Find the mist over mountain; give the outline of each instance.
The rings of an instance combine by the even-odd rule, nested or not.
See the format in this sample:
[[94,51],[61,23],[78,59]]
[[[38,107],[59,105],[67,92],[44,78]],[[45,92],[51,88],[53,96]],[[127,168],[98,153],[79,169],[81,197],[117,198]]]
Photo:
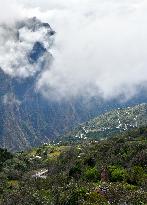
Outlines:
[[0,28],[0,32],[1,36],[0,41],[1,46],[0,51],[1,54],[0,59],[0,65],[2,69],[6,73],[12,76],[12,77],[16,77],[25,78],[33,76],[43,68],[45,67],[44,62],[48,63],[48,67],[51,62],[51,58],[52,58],[51,54],[49,51],[53,41],[52,36],[54,35],[54,31],[51,28],[49,24],[45,23],[44,24],[35,17],[34,18],[26,19],[25,20],[16,22],[15,25],[10,26],[8,25],[2,25]]
[[[127,1],[107,0],[103,1],[99,0],[82,0],[80,4],[77,0],[62,1],[32,0],[30,1],[14,0],[13,7],[10,0],[6,0],[2,5],[1,10],[4,6],[12,17],[10,22],[4,13],[1,11],[0,22],[4,22],[9,25],[13,24],[17,21],[29,17],[36,16],[44,22],[48,22],[56,33],[53,45],[51,41],[47,47],[55,58],[50,69],[50,63],[46,66],[46,70],[42,74],[38,80],[37,87],[47,98],[53,98],[57,100],[71,98],[79,96],[98,96],[107,99],[122,98],[127,100],[139,93],[141,88],[145,89],[147,80],[146,76],[146,51],[147,47],[146,40],[147,32],[145,19],[147,18],[146,10],[147,6],[146,1],[133,0]],[[17,70],[17,75],[27,76],[33,75],[34,71],[31,67],[27,68],[27,74],[24,72],[26,64],[25,60],[22,55],[28,50],[34,41],[40,38],[41,42],[48,42],[47,37],[43,30],[37,31],[33,38],[27,30],[21,30],[20,35],[27,44],[15,45],[14,40],[10,43],[12,36],[7,43],[7,50],[1,49],[1,64],[5,65],[9,63],[11,74],[14,75],[16,69],[12,72],[14,65],[13,59],[16,65],[20,63],[18,59],[21,59],[23,69]],[[9,48],[9,44],[13,45],[12,49],[16,48],[18,52],[5,54]],[[6,41],[2,39],[1,46],[3,48]],[[10,64],[9,58],[12,59]]]
[[[54,61],[54,57],[51,51],[56,34],[55,32],[48,23],[43,23],[35,17],[31,18],[16,22],[13,26],[3,25],[0,28],[2,34],[1,38],[1,42],[3,42],[3,46],[0,51],[4,54],[0,58],[1,67],[0,74],[1,79],[0,84],[1,89],[0,96],[0,110],[1,108],[0,124],[1,128],[0,137],[1,146],[9,149],[13,151],[25,149],[36,146],[54,139],[58,136],[67,132],[75,127],[80,123],[84,122],[102,113],[113,109],[114,108],[145,102],[147,101],[145,89],[135,97],[127,101],[122,100],[122,97],[111,100],[105,100],[99,96],[92,97],[91,95],[78,95],[71,98],[59,98],[55,98],[48,93],[55,92],[57,94],[52,87],[46,87],[45,94],[42,89],[37,89],[40,81],[46,72],[50,72],[53,68],[52,67]],[[45,83],[51,82],[46,79]],[[45,96],[47,92],[49,95]]]
[[[1,126],[0,138],[1,146],[13,150],[21,150],[47,142],[65,133],[84,122],[103,113],[119,107],[125,107],[147,102],[146,91],[147,80],[146,69],[146,39],[147,33],[145,20],[146,16],[145,8],[147,6],[145,1],[141,2],[133,0],[123,2],[114,0],[108,1],[82,1],[80,5],[77,1],[70,0],[69,3],[62,1],[27,1],[15,0],[13,6],[9,0],[5,0],[0,9],[0,80],[0,110],[1,114],[0,119],[0,128]],[[2,10],[5,8],[12,18],[9,19]]]
[[[94,101],[85,101],[82,97],[77,99],[56,101],[51,98],[45,98],[37,88],[37,84],[38,80],[44,71],[48,68],[47,65],[51,64],[53,60],[53,56],[50,52],[50,46],[52,42],[52,39],[55,33],[51,28],[48,23],[44,23],[36,18],[32,18],[21,21],[17,21],[14,27],[9,27],[3,24],[1,28],[3,32],[6,46],[8,43],[9,47],[6,53],[7,46],[2,47],[6,56],[1,57],[0,82],[1,91],[0,94],[0,125],[1,129],[0,136],[1,147],[7,148],[13,151],[26,149],[31,147],[36,146],[48,141],[70,129],[80,122],[82,122],[97,114],[102,111],[100,109],[96,110],[97,105],[101,103]],[[17,59],[12,58],[16,54]],[[9,39],[12,44],[9,44]],[[86,108],[87,112],[84,112]]]
[[34,205],[38,204],[51,205],[80,205],[84,204],[103,205],[113,204],[122,205],[147,205],[147,114],[147,59],[146,55],[147,45],[147,28],[146,24],[147,14],[147,0],[141,0],[30,0],[1,0],[0,9],[0,205],[7,205]]

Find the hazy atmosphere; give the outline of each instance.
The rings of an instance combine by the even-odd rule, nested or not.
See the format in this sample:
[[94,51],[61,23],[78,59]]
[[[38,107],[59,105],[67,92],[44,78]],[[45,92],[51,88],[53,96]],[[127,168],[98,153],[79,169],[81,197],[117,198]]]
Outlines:
[[147,205],[147,0],[4,0],[0,0],[0,205],[138,205]]
[[[147,63],[146,53],[147,47],[147,29],[146,25],[147,13],[147,2],[136,0],[80,0],[49,0],[6,0],[3,2],[1,0],[0,15],[0,24],[6,24],[10,29],[16,21],[29,17],[35,16],[44,22],[48,22],[52,29],[57,33],[48,41],[50,45],[45,45],[47,50],[51,53],[54,59],[51,65],[48,63],[45,70],[41,73],[36,86],[46,97],[51,96],[54,98],[64,98],[73,97],[81,95],[86,95],[93,96],[98,95],[106,99],[123,95],[127,98],[131,98],[139,91],[140,87],[146,87],[147,83],[147,71],[146,67]],[[34,75],[39,69],[39,63],[34,67],[31,66],[25,57],[35,41],[46,42],[46,31],[37,31],[34,36],[27,30],[21,30],[22,42],[17,43],[11,34],[16,31],[0,28],[0,67],[7,73],[14,77],[17,76],[24,78]]]

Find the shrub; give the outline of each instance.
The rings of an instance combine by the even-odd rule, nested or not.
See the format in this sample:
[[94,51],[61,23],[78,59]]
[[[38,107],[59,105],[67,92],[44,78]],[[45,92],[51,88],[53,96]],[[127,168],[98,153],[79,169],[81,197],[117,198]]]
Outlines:
[[99,175],[98,171],[96,167],[92,168],[90,168],[85,171],[84,175],[86,180],[90,181],[94,181],[95,182],[99,180],[100,180],[100,173]]
[[145,174],[143,168],[139,166],[135,166],[131,168],[129,174],[128,178],[128,182],[134,185],[138,185],[141,184],[142,181]]
[[110,172],[110,180],[113,182],[120,182],[125,180],[126,178],[127,180],[127,170],[123,169],[125,168],[113,166],[109,168]]
[[72,177],[76,178],[77,180],[79,178],[82,172],[80,166],[81,165],[76,165],[76,166],[71,168],[69,171],[69,176]]
[[108,205],[108,201],[105,197],[100,194],[95,192],[91,192],[91,194],[90,192],[88,196],[87,194],[87,198],[86,203],[83,204],[87,205],[93,204],[96,205]]

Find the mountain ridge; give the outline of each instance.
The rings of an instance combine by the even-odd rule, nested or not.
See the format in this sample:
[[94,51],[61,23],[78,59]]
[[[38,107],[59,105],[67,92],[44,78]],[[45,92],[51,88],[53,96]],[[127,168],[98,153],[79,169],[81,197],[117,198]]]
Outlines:
[[[51,66],[54,57],[50,51],[53,44],[54,32],[48,23],[42,22],[36,18],[31,18],[16,23],[16,25],[12,28],[5,26],[0,27],[5,35],[2,35],[5,41],[3,47],[8,49],[6,53],[11,49],[13,54],[17,53],[19,58],[14,58],[9,62],[8,56],[6,63],[0,55],[0,133],[0,146],[11,151],[20,151],[52,141],[68,132],[76,127],[81,123],[85,122],[101,114],[119,107],[132,106],[139,103],[147,102],[146,90],[141,91],[138,95],[128,101],[122,102],[118,99],[111,99],[107,101],[104,100],[98,96],[91,98],[87,96],[80,96],[70,99],[67,97],[66,99],[58,100],[52,99],[49,95],[46,99],[40,90],[38,90],[36,85],[41,74],[47,69],[47,65],[49,65],[48,69],[52,69]],[[22,52],[22,48],[25,48],[25,53]],[[9,67],[9,63],[12,63],[12,68]],[[11,39],[13,43],[10,44]],[[8,44],[10,47],[6,48]]]
[[147,124],[147,103],[143,103],[132,107],[122,108],[118,108],[113,110],[109,112],[107,112],[80,125],[74,130],[66,134],[61,138],[61,142],[65,140],[66,141],[70,140],[71,141],[88,140],[93,139],[97,140],[105,138],[109,138],[111,136],[115,134],[121,133],[125,131],[129,130],[133,128],[138,128],[142,126],[146,126]]

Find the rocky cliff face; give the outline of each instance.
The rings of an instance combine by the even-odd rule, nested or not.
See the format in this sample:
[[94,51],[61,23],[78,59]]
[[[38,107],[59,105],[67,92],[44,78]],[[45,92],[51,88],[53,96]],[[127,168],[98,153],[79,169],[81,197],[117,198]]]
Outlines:
[[0,95],[0,143],[1,147],[5,147],[13,151],[25,149],[30,147],[39,145],[52,139],[67,131],[68,131],[79,123],[89,119],[97,114],[101,111],[100,107],[97,109],[98,104],[94,103],[94,101],[90,102],[87,105],[82,98],[74,100],[66,101],[54,101],[44,98],[41,94],[36,91],[36,78],[34,77],[23,79],[16,78],[12,77],[0,70],[0,88],[1,86]]
[[[55,33],[47,23],[43,23],[35,18],[34,18],[19,22],[12,28],[3,25],[0,30],[3,34],[3,40],[5,43],[5,47],[9,46],[10,48],[4,57],[9,61],[5,62],[1,57],[0,60],[0,113],[0,143],[1,147],[5,147],[13,151],[20,150],[36,146],[49,140],[70,129],[78,123],[88,118],[93,114],[90,105],[89,112],[85,112],[85,107],[82,99],[56,102],[51,99],[46,99],[36,90],[36,83],[40,75],[46,68],[46,64],[50,64],[53,59],[50,49],[53,40],[52,37]],[[17,57],[15,56],[15,52],[17,52]],[[9,42],[11,38],[11,46]],[[12,67],[9,67],[10,63]],[[4,48],[3,53],[6,48]]]

